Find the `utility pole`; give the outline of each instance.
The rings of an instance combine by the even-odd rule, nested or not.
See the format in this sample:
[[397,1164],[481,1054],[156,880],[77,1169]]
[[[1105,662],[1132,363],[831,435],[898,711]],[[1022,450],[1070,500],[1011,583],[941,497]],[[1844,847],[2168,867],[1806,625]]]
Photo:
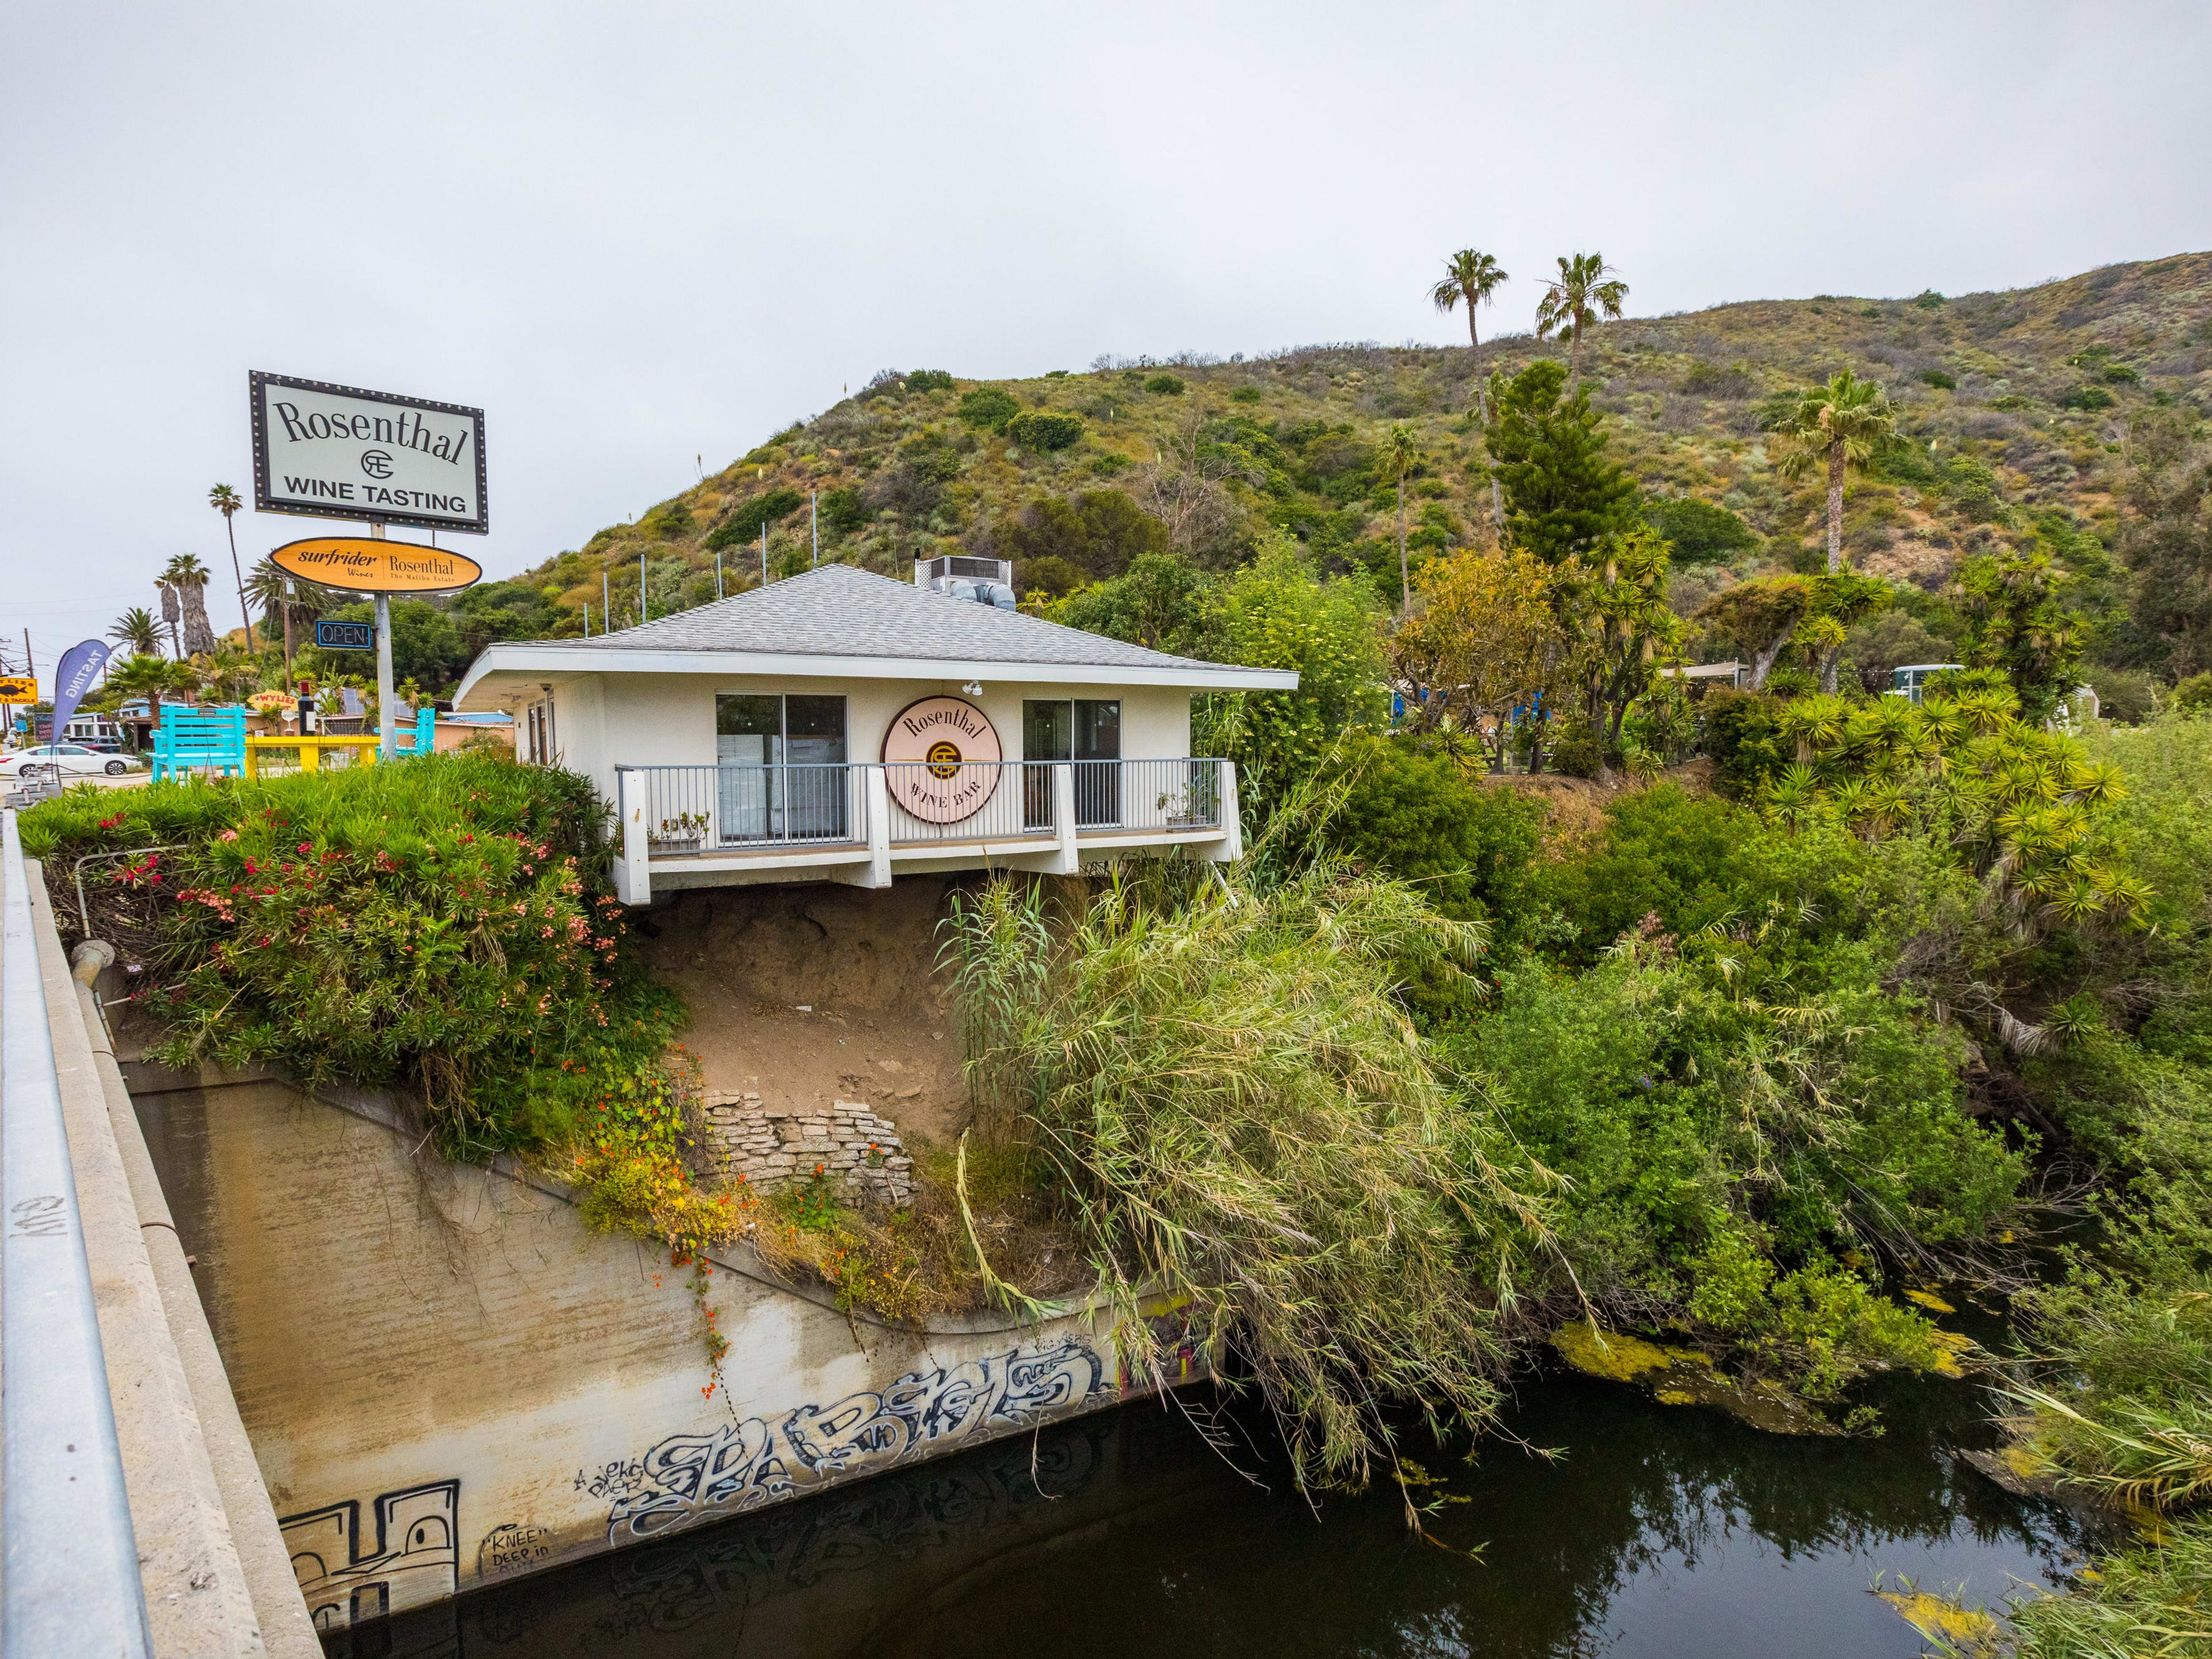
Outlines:
[[761,533],[762,538],[761,556],[762,564],[762,585],[763,588],[769,584],[768,540],[767,520],[763,517]]
[[817,506],[817,491],[810,490],[809,495],[810,514],[810,524],[812,543],[812,567],[817,570],[819,566],[819,550],[818,513]]
[[603,633],[611,631],[611,590],[606,569],[603,567]]
[[717,600],[720,600],[724,596],[721,550],[718,548],[715,551],[715,569],[717,586]]
[[647,579],[646,556],[641,553],[639,557],[640,573],[639,617],[641,625],[648,619],[646,582]]

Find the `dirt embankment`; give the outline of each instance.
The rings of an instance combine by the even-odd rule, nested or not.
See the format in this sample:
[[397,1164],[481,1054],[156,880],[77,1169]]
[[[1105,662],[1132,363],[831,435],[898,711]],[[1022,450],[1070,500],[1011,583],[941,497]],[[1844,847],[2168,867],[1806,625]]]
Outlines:
[[864,1101],[896,1123],[902,1138],[949,1139],[965,1118],[967,1095],[949,974],[937,966],[954,884],[939,878],[914,876],[877,891],[832,885],[689,890],[642,919],[642,954],[650,968],[686,997],[693,1017],[683,1044],[699,1056],[708,1091],[757,1091],[767,1107],[826,1107],[836,1099]]

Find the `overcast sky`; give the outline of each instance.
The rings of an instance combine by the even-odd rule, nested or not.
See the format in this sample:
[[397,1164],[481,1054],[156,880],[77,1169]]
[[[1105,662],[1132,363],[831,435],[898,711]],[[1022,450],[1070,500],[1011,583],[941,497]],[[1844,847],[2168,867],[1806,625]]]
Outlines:
[[[238,622],[213,483],[251,489],[246,373],[256,368],[484,407],[492,534],[452,539],[504,576],[668,496],[886,366],[1007,377],[1085,367],[1098,353],[1247,352],[1325,339],[1463,340],[1424,300],[1443,254],[1472,243],[1514,273],[1486,326],[1524,329],[1554,255],[1599,250],[1629,281],[1634,315],[1754,297],[1996,289],[2212,245],[2211,9],[2201,3],[1607,6],[1239,5],[925,6],[605,3],[12,3],[0,13],[0,626],[16,659],[27,624],[43,678],[61,646],[106,630],[173,553],[196,550],[220,572],[209,606],[219,627]],[[323,526],[247,512],[236,523],[242,560]]]

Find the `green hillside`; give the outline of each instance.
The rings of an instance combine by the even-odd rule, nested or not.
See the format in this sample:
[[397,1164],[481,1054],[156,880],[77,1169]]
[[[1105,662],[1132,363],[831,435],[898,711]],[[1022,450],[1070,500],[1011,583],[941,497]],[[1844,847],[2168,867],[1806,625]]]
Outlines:
[[[1326,568],[1367,567],[1387,598],[1397,593],[1394,492],[1377,468],[1375,443],[1394,422],[1413,428],[1425,457],[1409,489],[1410,543],[1419,553],[1489,538],[1489,487],[1469,349],[1337,343],[1229,361],[1117,362],[1030,380],[979,383],[935,371],[884,375],[811,420],[793,424],[697,486],[464,601],[471,639],[580,632],[586,602],[598,630],[604,571],[618,626],[635,618],[641,554],[652,615],[712,599],[719,550],[727,592],[759,580],[763,524],[771,571],[794,574],[811,559],[809,494],[817,499],[822,556],[904,576],[914,556],[957,550],[1012,558],[1024,595],[1049,596],[1115,572],[1146,548],[1170,548],[1206,565],[1234,562],[1270,525],[1291,528]],[[1583,368],[1613,441],[1676,544],[1678,609],[1758,568],[1811,568],[1821,532],[1820,481],[1784,482],[1767,464],[1765,433],[1782,398],[1846,365],[1881,380],[1899,404],[1910,450],[1850,491],[1846,545],[1859,568],[1937,595],[1972,551],[2040,535],[2106,592],[2096,659],[2172,674],[2207,665],[2189,621],[2148,616],[2106,555],[2126,550],[2130,505],[2147,513],[2142,434],[2162,433],[2167,459],[2186,459],[2212,396],[2212,253],[2106,268],[2031,289],[1967,295],[1760,301],[1595,326],[1585,341]],[[1483,346],[1483,367],[1509,374],[1565,347],[1510,333]],[[1672,496],[1717,504],[1734,517],[1663,507]],[[1909,607],[1941,630],[1941,603]]]

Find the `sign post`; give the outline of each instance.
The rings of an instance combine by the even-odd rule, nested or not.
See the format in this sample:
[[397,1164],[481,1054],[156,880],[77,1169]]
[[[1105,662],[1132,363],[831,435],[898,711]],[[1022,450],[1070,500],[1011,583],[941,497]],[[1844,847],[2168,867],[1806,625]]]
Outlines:
[[[380,762],[392,762],[397,756],[396,692],[391,633],[389,594],[380,589],[373,595],[373,612],[376,644],[379,734],[378,752]],[[376,523],[370,527],[371,538],[385,540],[386,526]]]
[[471,586],[482,577],[481,567],[465,556],[441,549],[386,540],[383,524],[371,524],[367,538],[340,537],[313,538],[273,549],[270,559],[283,572],[320,586],[372,595],[378,678],[380,759],[390,760],[396,753],[395,690],[389,603],[392,592],[453,591]]
[[473,584],[483,573],[474,561],[431,547],[386,543],[386,526],[394,523],[479,534],[488,533],[483,413],[481,410],[257,372],[249,374],[256,507],[259,511],[368,520],[368,538],[324,538],[285,544],[270,556],[281,569],[318,584],[373,595],[377,664],[380,759],[393,759],[398,742],[389,596],[391,592],[451,591]]

